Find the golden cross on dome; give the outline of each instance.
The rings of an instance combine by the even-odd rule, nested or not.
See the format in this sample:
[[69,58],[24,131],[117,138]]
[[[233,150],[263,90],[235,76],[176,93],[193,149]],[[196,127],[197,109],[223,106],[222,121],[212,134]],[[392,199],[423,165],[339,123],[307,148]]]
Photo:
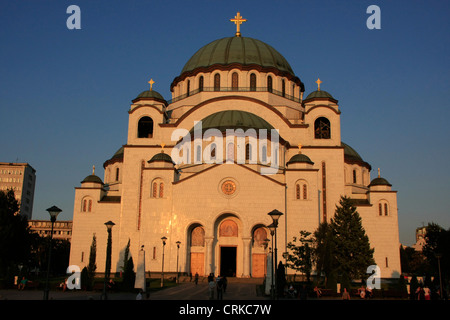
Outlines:
[[161,145],[162,150],[160,151],[163,153],[164,153],[164,149],[165,145],[163,142]]
[[322,82],[319,77],[318,80],[316,82],[318,85],[318,91],[320,91],[320,85]]
[[152,87],[155,82],[153,80],[152,78],[150,81],[147,82],[150,84],[150,92],[152,89]]
[[300,154],[301,152],[302,144],[298,144],[298,149],[299,149],[298,153]]
[[93,165],[93,168],[92,175],[95,175],[95,165]]
[[235,23],[236,25],[236,36],[239,37],[241,36],[240,30],[240,26],[242,23],[247,21],[245,18],[244,20],[238,11],[236,15],[234,18],[235,19],[230,19],[230,21]]

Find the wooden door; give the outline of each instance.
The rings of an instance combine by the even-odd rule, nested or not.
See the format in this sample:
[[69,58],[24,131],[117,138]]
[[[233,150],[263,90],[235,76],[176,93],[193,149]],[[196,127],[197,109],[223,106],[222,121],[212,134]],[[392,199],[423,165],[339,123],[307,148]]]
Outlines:
[[199,275],[200,276],[204,276],[204,253],[191,253],[191,272],[194,277],[197,272]]
[[261,278],[265,276],[266,270],[266,255],[264,254],[253,254],[252,257],[252,277],[259,278]]

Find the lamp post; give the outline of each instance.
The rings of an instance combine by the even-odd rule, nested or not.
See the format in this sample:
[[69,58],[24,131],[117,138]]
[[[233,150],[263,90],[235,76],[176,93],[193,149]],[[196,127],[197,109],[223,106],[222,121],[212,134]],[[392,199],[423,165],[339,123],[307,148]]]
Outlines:
[[162,268],[161,283],[161,287],[165,286],[164,285],[164,250],[166,243],[167,238],[164,235],[161,239],[163,244],[162,261]]
[[107,288],[107,278],[108,280],[110,276],[111,260],[111,247],[112,237],[111,235],[112,231],[112,227],[116,224],[111,221],[109,221],[105,223],[105,224],[107,228],[108,235],[107,246],[106,254],[105,269],[104,283],[102,297],[103,300],[107,300],[107,291],[106,286]]
[[274,283],[275,272],[274,267],[274,236],[276,228],[274,224],[273,223],[268,226],[272,239],[272,248],[271,253],[272,257],[271,262],[272,266],[271,275],[271,297],[273,300],[275,296]]
[[178,285],[179,281],[179,273],[178,268],[179,254],[179,250],[181,242],[179,241],[176,242],[177,246],[177,275],[176,282]]
[[49,294],[49,277],[51,261],[52,243],[54,222],[56,221],[58,214],[63,211],[62,210],[55,206],[51,206],[53,207],[47,209],[46,211],[48,211],[50,215],[51,227],[50,241],[50,245],[48,259],[48,265],[46,277],[46,283],[44,291],[44,300],[48,300]]
[[[279,211],[275,209],[268,213],[268,214],[272,219],[273,223],[272,223],[274,231],[275,237],[275,261],[274,259],[275,267],[276,268],[277,268],[277,232],[278,222],[279,218],[284,214]],[[275,298],[277,298],[277,288],[278,284],[277,273],[278,270],[276,269],[275,273]]]
[[440,278],[440,297],[442,301],[443,297],[443,292],[442,281],[441,272],[440,263],[440,259],[442,256],[442,254],[438,253],[435,254],[435,255],[438,260],[439,280]]

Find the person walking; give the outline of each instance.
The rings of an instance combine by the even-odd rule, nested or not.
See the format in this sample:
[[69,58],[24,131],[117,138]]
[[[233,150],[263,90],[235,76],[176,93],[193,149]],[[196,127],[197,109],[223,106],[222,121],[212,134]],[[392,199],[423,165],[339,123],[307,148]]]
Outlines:
[[214,280],[214,277],[211,273],[208,277],[208,281],[209,295],[209,299],[212,300],[214,299],[214,291],[216,284]]
[[350,300],[350,295],[346,288],[344,288],[344,291],[342,295],[342,299],[345,300]]
[[197,271],[194,278],[195,285],[197,285],[198,284],[199,276]]
[[216,284],[217,292],[217,298],[218,300],[222,300],[223,298],[223,286],[224,288],[223,279],[219,277],[218,276],[217,286]]

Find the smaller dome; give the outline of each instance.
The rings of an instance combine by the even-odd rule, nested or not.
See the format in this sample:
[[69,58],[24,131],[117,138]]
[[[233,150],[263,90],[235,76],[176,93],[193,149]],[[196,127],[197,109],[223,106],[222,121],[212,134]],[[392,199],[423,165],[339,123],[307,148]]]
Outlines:
[[167,154],[163,152],[156,154],[147,162],[150,163],[158,161],[166,162],[174,164],[174,163],[171,157]]
[[321,90],[316,90],[318,91],[311,92],[304,100],[312,99],[317,98],[323,98],[336,100],[331,94],[325,91]]
[[376,186],[383,185],[392,186],[387,180],[381,177],[376,177],[378,178],[373,179],[370,184],[369,186]]
[[89,182],[94,183],[98,183],[103,185],[103,183],[101,179],[97,176],[93,174],[88,176],[80,183],[85,183]]
[[139,94],[133,101],[137,100],[138,99],[154,99],[166,102],[166,101],[162,95],[156,91],[154,90],[146,90]]
[[311,161],[309,157],[303,154],[297,154],[292,157],[291,158],[287,163],[287,165],[294,163],[306,163],[313,164],[315,163]]
[[123,158],[124,152],[124,147],[122,147],[124,146],[120,147],[112,157],[111,159],[122,158]]

